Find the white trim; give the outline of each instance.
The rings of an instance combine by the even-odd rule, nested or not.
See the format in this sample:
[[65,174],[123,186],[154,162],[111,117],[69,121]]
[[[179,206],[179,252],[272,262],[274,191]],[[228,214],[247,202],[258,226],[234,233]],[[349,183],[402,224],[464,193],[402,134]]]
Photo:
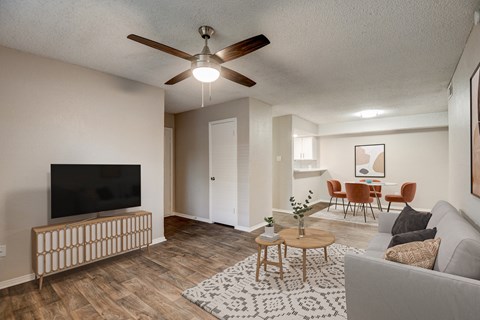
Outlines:
[[251,232],[266,225],[268,223],[264,222],[262,222],[258,224],[250,227],[239,226],[235,226],[235,229],[238,230],[246,232]]
[[149,245],[153,245],[167,241],[167,239],[163,236],[161,237],[157,237],[159,238],[152,239],[152,243]]
[[236,117],[232,118],[228,118],[220,120],[215,121],[211,121],[208,123],[209,133],[208,131],[209,147],[209,182],[208,180],[209,186],[209,216],[207,221],[204,222],[213,223],[212,214],[212,197],[211,182],[210,178],[212,177],[212,135],[211,131],[212,125],[224,123],[233,122],[235,127],[235,158],[237,159],[236,163],[235,174],[236,189],[235,192],[236,195],[235,200],[235,209],[234,207],[236,217],[235,226],[239,225],[238,224],[238,132],[237,118]]
[[29,274],[18,277],[0,282],[0,289],[2,289],[14,286],[20,284],[25,283],[30,281],[35,280],[35,275],[36,274],[32,273],[30,274]]
[[177,212],[173,212],[173,215],[189,219],[207,223],[213,223],[210,219],[201,217],[199,217],[187,214]]

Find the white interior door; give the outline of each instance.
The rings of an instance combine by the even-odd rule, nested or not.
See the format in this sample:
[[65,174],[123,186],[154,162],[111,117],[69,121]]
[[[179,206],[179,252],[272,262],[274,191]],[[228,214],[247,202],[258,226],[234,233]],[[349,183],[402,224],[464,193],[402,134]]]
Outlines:
[[215,222],[233,226],[237,226],[237,148],[236,119],[226,119],[221,121],[209,122],[209,150],[210,172],[210,219]]
[[170,128],[164,128],[164,216],[168,216],[172,215],[173,207],[173,130]]

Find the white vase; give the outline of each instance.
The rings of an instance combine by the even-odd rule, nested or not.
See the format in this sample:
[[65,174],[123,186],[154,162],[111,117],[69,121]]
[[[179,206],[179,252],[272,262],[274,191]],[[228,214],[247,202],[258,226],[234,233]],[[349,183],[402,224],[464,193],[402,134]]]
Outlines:
[[265,226],[265,234],[271,236],[275,235],[274,234],[274,226],[268,227],[269,226]]

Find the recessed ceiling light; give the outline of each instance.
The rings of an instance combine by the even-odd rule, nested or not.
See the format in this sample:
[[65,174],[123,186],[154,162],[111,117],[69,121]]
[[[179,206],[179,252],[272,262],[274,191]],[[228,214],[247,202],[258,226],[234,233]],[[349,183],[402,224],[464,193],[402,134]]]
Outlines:
[[382,110],[364,110],[356,114],[358,116],[362,118],[372,118],[380,115],[384,113],[383,112]]
[[298,137],[298,134],[293,134],[293,137],[296,138]]

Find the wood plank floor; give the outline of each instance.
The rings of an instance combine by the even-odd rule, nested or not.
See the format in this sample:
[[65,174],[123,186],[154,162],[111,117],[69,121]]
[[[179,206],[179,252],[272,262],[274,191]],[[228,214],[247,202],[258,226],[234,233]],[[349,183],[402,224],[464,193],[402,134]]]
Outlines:
[[[180,296],[182,291],[195,285],[256,252],[254,238],[264,230],[262,228],[251,233],[241,232],[225,226],[204,223],[177,217],[166,217],[165,222],[165,236],[168,241],[152,246],[148,255],[145,250],[132,252],[45,278],[44,287],[40,292],[35,281],[0,290],[0,319],[184,319],[217,319]],[[364,248],[371,237],[376,231],[376,227],[312,218],[307,218],[307,226],[329,230],[336,234],[336,242],[360,248]],[[295,226],[295,221],[290,214],[274,213],[277,231],[285,227]]]

